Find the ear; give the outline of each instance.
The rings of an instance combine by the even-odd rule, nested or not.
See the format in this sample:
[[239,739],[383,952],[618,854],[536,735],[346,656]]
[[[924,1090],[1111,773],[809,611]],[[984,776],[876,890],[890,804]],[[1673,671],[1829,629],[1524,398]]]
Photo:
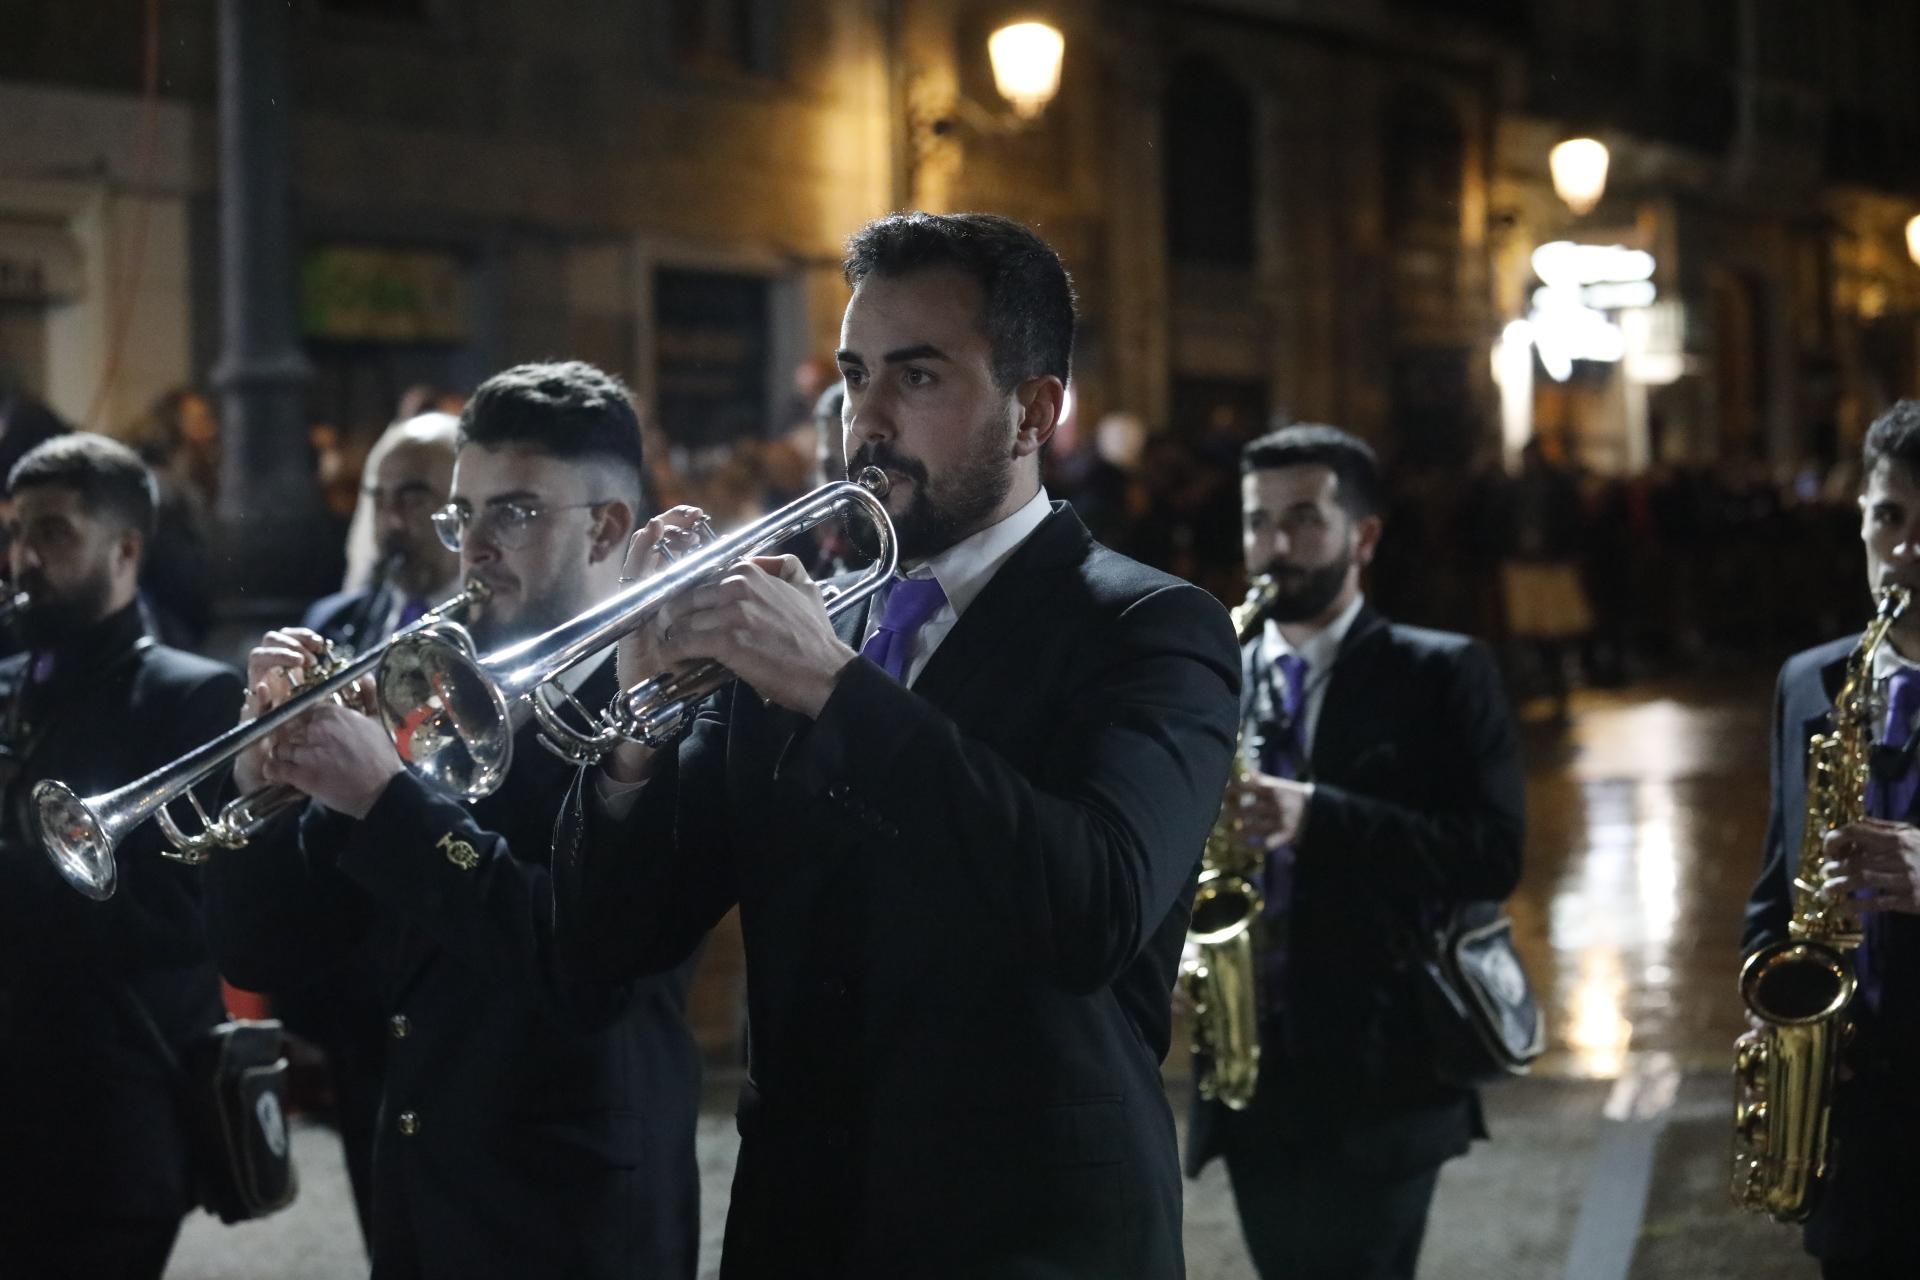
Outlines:
[[624,501],[614,500],[605,504],[600,508],[590,529],[589,564],[597,564],[615,554],[624,555],[627,543],[635,527],[634,508]]
[[1019,411],[1013,448],[1014,458],[1024,458],[1038,453],[1056,430],[1065,405],[1065,386],[1061,379],[1048,375],[1028,379],[1015,388],[1014,397]]
[[114,550],[115,570],[137,575],[144,549],[145,537],[137,530],[127,529],[122,531],[115,541]]
[[1358,519],[1354,524],[1355,543],[1353,557],[1356,564],[1362,567],[1369,565],[1374,556],[1384,529],[1384,522],[1381,516],[1373,515]]

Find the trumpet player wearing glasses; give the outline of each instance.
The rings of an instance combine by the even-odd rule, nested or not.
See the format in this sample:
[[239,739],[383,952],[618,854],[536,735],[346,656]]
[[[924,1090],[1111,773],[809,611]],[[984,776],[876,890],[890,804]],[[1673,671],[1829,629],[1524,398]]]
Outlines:
[[[532,724],[518,726],[513,767],[495,793],[468,806],[405,771],[385,727],[360,711],[324,704],[236,760],[237,785],[290,784],[312,798],[300,816],[208,867],[211,934],[223,969],[236,983],[271,992],[300,986],[345,955],[373,954],[389,1039],[373,1162],[372,1251],[375,1277],[692,1277],[699,1236],[693,1149],[698,1058],[684,1023],[685,970],[634,980],[579,975],[560,966],[553,943],[549,867],[552,821],[575,770],[541,750]],[[484,597],[464,619],[483,649],[535,635],[613,594],[643,495],[639,422],[620,382],[585,363],[517,366],[482,384],[462,415],[450,496],[434,523]],[[268,634],[249,659],[250,705],[256,712],[290,696],[290,677],[318,656],[319,637],[294,629]],[[573,691],[587,706],[604,706],[615,692],[612,654],[576,667]]]
[[1920,732],[1920,612],[1910,601],[1920,582],[1920,401],[1904,400],[1869,426],[1862,457],[1861,534],[1874,621],[1864,631],[1791,657],[1780,672],[1774,707],[1771,804],[1763,869],[1747,905],[1742,986],[1755,1027],[1739,1052],[1742,1098],[1735,1194],[1743,1203],[1787,1221],[1805,1220],[1804,1245],[1832,1280],[1913,1275],[1912,1208],[1920,1194],[1920,1168],[1911,1156],[1920,1134],[1920,1107],[1911,1084],[1920,1072],[1920,830],[1914,747]]
[[13,583],[28,596],[16,619],[29,650],[0,663],[0,722],[5,725],[4,808],[0,810],[0,1187],[0,1275],[45,1277],[159,1277],[183,1217],[195,1200],[170,1057],[223,1017],[216,973],[204,940],[198,873],[160,857],[160,834],[151,827],[133,836],[118,895],[93,902],[68,889],[35,844],[24,808],[34,781],[55,777],[98,789],[146,774],[231,725],[241,683],[228,669],[151,641],[136,602],[136,579],[156,507],[155,481],[133,451],[101,436],[73,433],[40,445],[21,458],[9,476]]
[[[1025,227],[995,216],[911,214],[879,219],[851,237],[838,363],[845,383],[844,447],[849,474],[882,468],[903,571],[884,593],[829,620],[818,589],[791,559],[756,561],[675,601],[623,646],[620,662],[628,680],[693,659],[716,659],[738,678],[709,701],[675,749],[624,745],[592,776],[561,826],[560,935],[577,962],[616,980],[677,965],[727,909],[739,905],[748,961],[751,1068],[738,1105],[741,1140],[720,1269],[724,1277],[964,1276],[1173,1277],[1182,1274],[1181,1199],[1173,1125],[1158,1073],[1170,1039],[1169,997],[1202,842],[1216,812],[1232,749],[1238,665],[1226,612],[1199,590],[1097,546],[1069,507],[1046,499],[1037,463],[1062,409],[1075,324],[1070,281],[1056,253]],[[664,520],[635,540],[641,563]]]
[[1243,653],[1244,772],[1225,797],[1260,890],[1250,967],[1256,1043],[1215,1046],[1232,1059],[1197,1060],[1188,1172],[1224,1156],[1251,1258],[1268,1280],[1403,1280],[1413,1275],[1440,1166],[1484,1132],[1476,1096],[1434,1078],[1435,1047],[1424,1038],[1408,964],[1413,938],[1458,903],[1503,899],[1517,884],[1522,854],[1523,778],[1513,724],[1495,665],[1484,647],[1464,637],[1393,624],[1366,601],[1360,577],[1384,534],[1382,481],[1370,446],[1336,427],[1298,424],[1252,441],[1242,454],[1243,551],[1255,592]]

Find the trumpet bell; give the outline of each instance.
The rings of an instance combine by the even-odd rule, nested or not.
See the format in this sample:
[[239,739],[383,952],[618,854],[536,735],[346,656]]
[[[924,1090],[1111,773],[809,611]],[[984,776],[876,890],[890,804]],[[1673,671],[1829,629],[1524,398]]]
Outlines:
[[117,886],[117,869],[114,853],[115,840],[95,813],[73,789],[57,781],[45,780],[34,786],[30,809],[36,836],[63,878],[80,893],[96,902],[111,898]]
[[376,696],[382,719],[403,761],[418,775],[451,790],[470,802],[491,794],[503,781],[512,763],[513,731],[507,697],[483,669],[468,631],[457,623],[444,623],[396,638],[390,645],[378,672]]

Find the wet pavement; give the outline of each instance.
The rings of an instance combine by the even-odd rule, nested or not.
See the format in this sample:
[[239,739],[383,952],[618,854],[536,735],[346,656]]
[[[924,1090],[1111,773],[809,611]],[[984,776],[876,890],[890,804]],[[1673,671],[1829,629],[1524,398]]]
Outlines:
[[[1773,1280],[1817,1275],[1791,1230],[1737,1213],[1726,1201],[1730,1118],[1729,1045],[1744,1023],[1734,986],[1742,904],[1758,861],[1766,814],[1767,719],[1772,673],[1758,667],[1742,675],[1577,694],[1567,728],[1529,721],[1529,862],[1510,909],[1534,985],[1549,1011],[1549,1052],[1534,1074],[1487,1091],[1492,1139],[1443,1172],[1421,1273],[1424,1280]],[[292,1280],[365,1274],[336,1150],[325,1130],[303,1126],[295,1136],[303,1186],[299,1203],[274,1219],[230,1229],[201,1214],[187,1225],[169,1280],[281,1277]],[[713,1276],[734,1151],[728,1049],[734,1034],[741,983],[736,941],[723,934],[709,951],[697,986],[693,1019],[714,1060],[699,1133],[706,1245],[702,1276]],[[1219,1165],[1187,1187],[1187,1251],[1193,1280],[1252,1280]],[[1182,1113],[1184,1088],[1176,1058],[1168,1081]]]

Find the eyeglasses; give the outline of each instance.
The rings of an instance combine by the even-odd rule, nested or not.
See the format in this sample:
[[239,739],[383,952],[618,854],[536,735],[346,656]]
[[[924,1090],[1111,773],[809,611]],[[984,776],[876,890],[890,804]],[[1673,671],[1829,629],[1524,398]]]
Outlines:
[[433,512],[431,521],[440,540],[450,551],[459,552],[471,530],[477,530],[480,538],[504,550],[520,550],[527,544],[534,521],[560,511],[588,509],[605,505],[610,499],[591,502],[550,506],[530,502],[512,501],[488,504],[477,517],[463,502],[451,502]]

